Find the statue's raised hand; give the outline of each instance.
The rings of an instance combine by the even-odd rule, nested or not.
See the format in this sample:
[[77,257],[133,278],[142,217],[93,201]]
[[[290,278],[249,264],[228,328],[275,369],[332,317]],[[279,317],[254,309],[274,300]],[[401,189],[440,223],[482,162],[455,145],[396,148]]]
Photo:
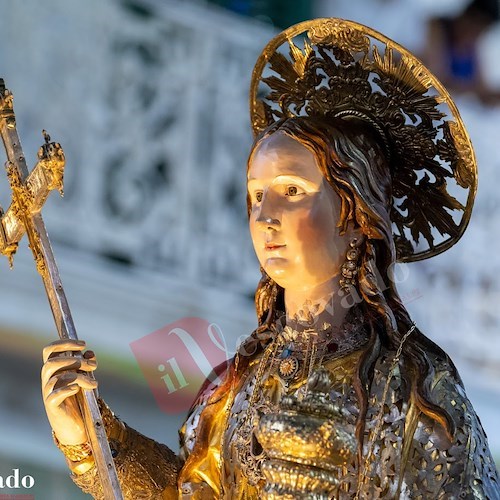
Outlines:
[[[88,438],[76,397],[77,393],[83,389],[96,389],[97,382],[90,374],[97,368],[97,364],[94,353],[90,351],[84,352],[86,345],[84,341],[64,340],[57,340],[44,348],[43,353],[44,364],[41,371],[42,396],[49,422],[59,442],[69,445],[77,445],[87,442]],[[84,354],[75,358],[72,353]]]

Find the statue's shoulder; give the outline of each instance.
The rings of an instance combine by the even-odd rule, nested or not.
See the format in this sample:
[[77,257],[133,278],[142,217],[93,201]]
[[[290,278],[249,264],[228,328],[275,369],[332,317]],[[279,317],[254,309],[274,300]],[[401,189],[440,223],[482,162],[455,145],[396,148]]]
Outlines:
[[200,419],[201,414],[208,404],[212,404],[218,401],[214,397],[217,390],[229,375],[229,367],[233,361],[232,359],[223,362],[213,369],[212,374],[205,380],[197,394],[184,422],[179,430],[180,452],[181,459],[185,460],[193,448],[196,437],[196,432]]
[[221,363],[213,369],[211,374],[206,379],[202,385],[191,407],[190,412],[200,405],[205,405],[210,401],[211,403],[215,402],[212,397],[218,387],[225,381],[228,374],[230,365],[234,362],[232,358]]
[[432,353],[427,353],[427,359],[430,365],[432,376],[430,383],[431,391],[435,392],[437,390],[448,390],[456,392],[463,397],[466,397],[463,382],[453,362],[450,357],[446,355],[443,356]]
[[[467,399],[463,383],[459,374],[455,366],[450,357],[443,352],[443,356],[432,352],[428,352],[426,358],[429,376],[426,382],[432,395],[439,399],[438,405],[448,399],[451,394],[455,395],[457,400],[461,401]],[[385,381],[391,372],[394,378],[399,379],[401,374],[403,360],[398,363],[394,364],[397,354],[396,350],[392,349],[382,348],[375,365],[375,375]]]
[[433,368],[430,384],[430,392],[432,396],[433,402],[445,410],[453,422],[454,430],[451,442],[445,445],[447,439],[439,440],[440,433],[437,424],[429,426],[429,420],[424,418],[416,433],[416,439],[426,448],[432,442],[440,457],[446,457],[446,463],[442,463],[448,472],[448,478],[443,484],[442,488],[449,493],[459,491],[464,498],[477,498],[500,499],[500,482],[497,470],[489,448],[487,438],[479,418],[467,396],[464,385],[457,370],[450,358],[432,354],[427,357]]

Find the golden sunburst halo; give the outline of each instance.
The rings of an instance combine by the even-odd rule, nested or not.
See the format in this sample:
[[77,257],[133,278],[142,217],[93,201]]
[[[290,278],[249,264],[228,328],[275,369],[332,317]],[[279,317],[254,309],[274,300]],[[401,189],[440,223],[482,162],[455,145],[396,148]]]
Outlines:
[[399,44],[370,28],[354,22],[335,18],[327,18],[303,22],[289,28],[270,41],[258,59],[253,72],[250,93],[250,111],[253,130],[256,135],[280,118],[311,114],[329,116],[363,115],[369,118],[383,133],[390,151],[393,186],[393,202],[391,217],[398,261],[407,262],[425,259],[445,251],[461,238],[469,222],[477,188],[477,166],[470,139],[455,104],[444,87],[419,59]]

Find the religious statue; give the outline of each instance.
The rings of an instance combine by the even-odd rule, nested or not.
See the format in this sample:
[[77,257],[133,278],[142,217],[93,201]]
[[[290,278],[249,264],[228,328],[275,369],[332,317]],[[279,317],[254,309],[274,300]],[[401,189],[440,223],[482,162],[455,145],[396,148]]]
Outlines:
[[[180,431],[180,454],[132,429],[99,400],[102,417],[124,498],[275,499],[471,498],[500,499],[500,482],[483,430],[451,358],[414,325],[390,277],[395,262],[411,262],[435,256],[456,244],[468,224],[476,190],[476,165],[472,147],[454,103],[440,83],[411,53],[381,34],[357,23],[333,18],[303,22],[282,32],[266,46],[254,69],[251,87],[251,116],[255,139],[247,166],[247,200],[250,232],[263,275],[254,294],[258,325],[230,361],[219,383],[205,382]],[[104,497],[93,454],[74,395],[98,387],[91,375],[98,363],[82,341],[60,340],[45,348],[42,374],[43,398],[56,443],[65,455],[75,484],[98,499]],[[77,359],[67,352],[85,353]]]

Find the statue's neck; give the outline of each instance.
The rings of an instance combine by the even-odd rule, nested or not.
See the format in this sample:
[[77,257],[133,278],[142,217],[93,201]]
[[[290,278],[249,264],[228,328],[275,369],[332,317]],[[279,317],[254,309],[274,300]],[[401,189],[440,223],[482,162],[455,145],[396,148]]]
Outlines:
[[304,290],[292,290],[286,289],[284,294],[286,314],[286,324],[295,329],[302,329],[314,327],[321,327],[326,323],[334,327],[338,327],[343,323],[349,308],[344,307],[342,300],[343,294],[339,294],[339,289],[338,278],[336,277],[315,287]]

